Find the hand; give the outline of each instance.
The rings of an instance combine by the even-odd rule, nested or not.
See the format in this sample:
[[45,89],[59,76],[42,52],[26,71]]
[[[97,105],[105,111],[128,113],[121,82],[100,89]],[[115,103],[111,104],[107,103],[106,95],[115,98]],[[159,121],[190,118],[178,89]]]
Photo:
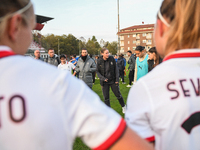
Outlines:
[[128,68],[127,71],[128,73]]
[[115,82],[115,84],[118,84],[118,82]]
[[106,82],[108,82],[108,79],[103,80]]

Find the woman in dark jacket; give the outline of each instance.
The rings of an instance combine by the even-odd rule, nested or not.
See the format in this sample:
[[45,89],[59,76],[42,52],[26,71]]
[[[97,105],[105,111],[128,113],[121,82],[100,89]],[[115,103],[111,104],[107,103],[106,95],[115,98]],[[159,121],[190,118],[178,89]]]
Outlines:
[[149,51],[148,58],[149,56],[148,65],[148,72],[152,71],[151,70],[162,62],[162,60],[157,52],[156,48],[154,47],[152,47]]
[[110,107],[109,91],[110,87],[117,98],[119,102],[122,107],[122,112],[125,113],[125,105],[124,100],[119,90],[119,78],[118,67],[117,67],[115,59],[111,56],[109,56],[109,50],[105,48],[104,47],[101,51],[102,57],[101,55],[97,61],[97,66],[96,70],[97,74],[100,79],[100,84],[101,84],[104,97],[104,101],[106,105]]

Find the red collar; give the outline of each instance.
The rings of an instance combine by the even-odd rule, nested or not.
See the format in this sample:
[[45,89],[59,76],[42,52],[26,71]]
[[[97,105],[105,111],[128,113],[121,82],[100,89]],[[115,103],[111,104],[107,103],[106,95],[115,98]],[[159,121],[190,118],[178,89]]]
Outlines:
[[165,57],[163,61],[166,61],[170,59],[179,58],[188,58],[191,57],[189,58],[194,57],[200,57],[200,51],[194,51],[188,52],[190,51],[183,52],[185,51],[179,52],[177,50],[177,53],[173,53]]
[[2,58],[15,55],[15,53],[11,51],[0,51],[0,58]]

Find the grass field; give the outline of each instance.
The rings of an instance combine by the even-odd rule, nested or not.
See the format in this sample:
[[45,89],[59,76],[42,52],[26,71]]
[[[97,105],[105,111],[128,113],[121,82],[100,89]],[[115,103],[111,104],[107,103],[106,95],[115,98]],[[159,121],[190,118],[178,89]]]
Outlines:
[[[118,113],[123,117],[124,117],[124,114],[122,113],[122,109],[117,99],[114,95],[111,89],[110,90],[110,97],[111,107]],[[131,89],[126,87],[128,84],[128,71],[126,74],[125,80],[126,84],[122,84],[121,80],[120,83],[120,91],[125,101],[126,104],[126,102],[129,90]],[[89,148],[78,138],[77,138],[74,143],[73,148],[73,150],[90,150],[90,148]],[[103,99],[103,94],[101,88],[99,79],[98,78],[95,82],[95,84],[93,86],[93,91],[97,93],[102,101],[103,101],[104,97]]]

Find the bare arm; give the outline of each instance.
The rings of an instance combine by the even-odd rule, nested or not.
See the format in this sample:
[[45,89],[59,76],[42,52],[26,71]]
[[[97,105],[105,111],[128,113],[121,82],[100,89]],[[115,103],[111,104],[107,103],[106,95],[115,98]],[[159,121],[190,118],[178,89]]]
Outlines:
[[127,126],[127,128],[124,134],[110,149],[113,150],[152,150],[154,149],[153,146],[146,141],[140,137],[134,132],[129,128]]

